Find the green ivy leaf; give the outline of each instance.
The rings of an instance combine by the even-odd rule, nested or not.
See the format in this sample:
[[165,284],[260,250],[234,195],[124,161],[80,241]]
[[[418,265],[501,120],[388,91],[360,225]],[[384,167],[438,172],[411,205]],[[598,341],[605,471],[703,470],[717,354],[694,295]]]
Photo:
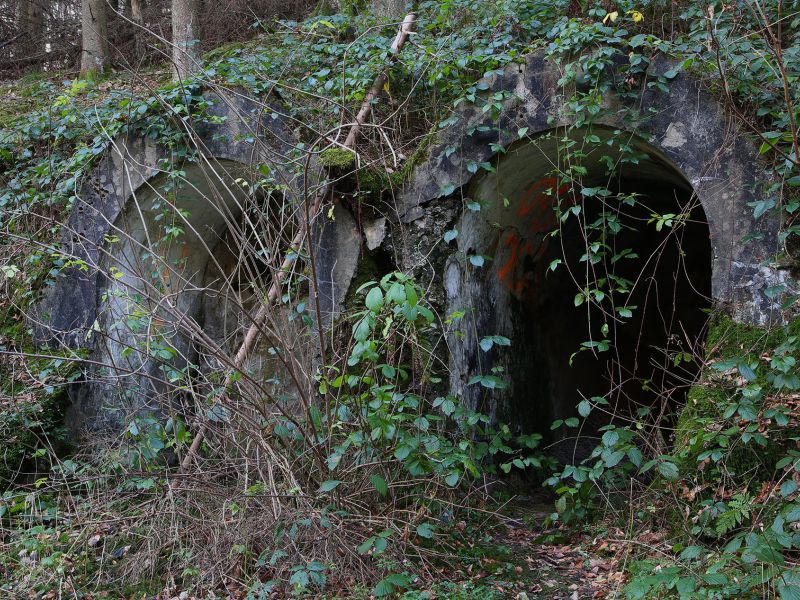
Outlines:
[[469,261],[473,266],[477,267],[481,267],[484,265],[485,261],[484,257],[480,255],[470,255],[469,260]]
[[434,532],[433,525],[428,522],[424,522],[417,525],[416,532],[420,537],[428,539],[432,538],[434,536]]
[[326,493],[332,491],[343,482],[339,480],[327,480],[321,484],[318,491],[322,493]]
[[457,229],[452,229],[454,230],[449,230],[445,232],[443,238],[446,243],[448,243],[457,238],[458,234],[459,233]]
[[388,492],[388,485],[384,478],[378,475],[371,475],[369,478],[373,486],[378,492],[381,496],[385,497]]

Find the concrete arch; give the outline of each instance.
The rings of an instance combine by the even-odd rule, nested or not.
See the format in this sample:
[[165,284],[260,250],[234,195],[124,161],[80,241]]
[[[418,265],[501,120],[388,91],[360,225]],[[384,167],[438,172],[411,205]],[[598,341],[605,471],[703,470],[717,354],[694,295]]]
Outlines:
[[[242,211],[241,199],[245,192],[235,180],[257,173],[258,165],[268,165],[284,196],[283,206],[302,208],[305,178],[311,191],[321,184],[325,174],[314,165],[306,172],[304,155],[278,106],[262,104],[237,95],[206,94],[214,123],[190,134],[199,152],[195,162],[183,162],[183,189],[172,192],[172,200],[165,200],[165,191],[171,184],[160,163],[172,160],[171,151],[140,135],[116,139],[80,190],[63,235],[64,254],[85,262],[87,268],[68,269],[59,277],[39,306],[36,331],[39,343],[90,349],[92,361],[108,366],[90,369],[87,383],[71,388],[72,405],[68,419],[73,428],[116,429],[132,414],[148,412],[150,399],[159,393],[160,365],[142,353],[129,350],[136,345],[137,334],[125,325],[140,304],[157,299],[158,292],[151,298],[147,289],[164,288],[162,296],[175,299],[169,312],[195,327],[206,317],[211,322],[225,317],[225,310],[203,299],[202,289],[225,269],[237,269],[235,256],[214,256],[230,224]],[[314,244],[321,249],[320,265],[351,272],[347,277],[320,277],[319,287],[324,316],[335,315],[344,296],[341,282],[349,282],[358,252],[355,224],[348,212],[337,211],[338,220],[314,225]],[[165,246],[159,263],[167,268],[148,283],[148,254],[154,253],[153,235],[158,205],[166,204],[171,211],[185,211],[179,223],[185,230],[182,245]],[[174,362],[179,367],[191,353],[191,336],[177,336],[168,319],[156,319],[179,354]],[[356,240],[355,255],[350,263],[333,259],[324,252],[342,238]],[[206,328],[222,335],[227,328],[214,321]],[[151,318],[147,337],[157,338]],[[281,217],[290,221],[301,218],[299,212]]]
[[[754,219],[749,203],[762,199],[767,186],[754,144],[699,81],[685,73],[680,73],[670,81],[668,93],[655,88],[645,89],[635,103],[612,94],[604,99],[605,109],[595,125],[629,131],[650,147],[659,157],[673,165],[689,183],[702,204],[708,220],[713,250],[713,295],[716,301],[730,305],[736,317],[742,321],[763,324],[773,318],[778,304],[764,295],[763,290],[781,280],[781,275],[764,267],[762,263],[776,253],[778,222],[773,218]],[[401,222],[412,225],[411,232],[424,221],[433,201],[443,203],[474,179],[469,164],[491,161],[496,153],[491,147],[493,143],[508,147],[518,141],[518,129],[527,127],[527,135],[534,136],[555,128],[571,125],[565,110],[563,91],[557,83],[561,76],[558,65],[535,53],[526,63],[484,80],[489,86],[487,93],[505,91],[513,94],[497,122],[475,107],[465,105],[454,113],[454,124],[441,131],[427,161],[415,169],[413,178],[402,194],[400,206]],[[674,68],[675,64],[662,57],[653,61],[649,72],[651,77]],[[412,252],[407,261],[409,268],[421,264],[421,254]]]
[[[400,220],[409,239],[405,267],[432,284],[433,296],[448,316],[457,310],[468,312],[448,342],[451,393],[524,430],[548,431],[551,420],[572,416],[582,395],[603,394],[589,383],[604,376],[609,365],[642,382],[647,374],[638,358],[639,341],[617,353],[616,364],[600,362],[567,368],[568,359],[582,340],[570,323],[579,317],[571,314],[574,282],[545,281],[541,263],[548,255],[541,236],[549,227],[537,222],[552,216],[552,198],[560,193],[556,180],[535,187],[550,175],[559,158],[559,138],[566,136],[571,122],[558,81],[562,75],[557,65],[535,54],[525,64],[485,80],[488,94],[503,91],[511,93],[498,120],[470,105],[457,110],[430,150],[429,160],[418,166],[401,196]],[[664,207],[674,199],[693,206],[689,258],[676,245],[668,258],[687,274],[673,289],[670,309],[680,313],[690,336],[702,344],[704,319],[701,309],[715,304],[728,306],[740,321],[763,324],[779,317],[778,304],[763,291],[782,280],[782,274],[763,265],[777,250],[778,221],[770,218],[754,219],[750,203],[761,199],[767,185],[753,141],[739,129],[701,83],[683,72],[670,81],[669,92],[646,88],[635,102],[612,94],[604,98],[605,110],[592,126],[591,134],[628,136],[628,143],[644,157],[640,163],[618,176],[619,192],[654,192]],[[510,388],[491,392],[467,383],[472,374],[486,374],[487,357],[492,366],[504,366]],[[494,348],[488,355],[479,348],[481,337],[498,334],[512,338],[512,349]],[[647,341],[681,353],[674,328],[667,327]],[[608,184],[597,158],[589,155],[585,186]],[[689,385],[675,384],[676,378],[692,379],[696,365],[683,374],[665,378],[663,385],[682,389],[669,400],[679,405]],[[632,406],[652,401],[626,387],[618,375],[617,395]],[[651,64],[650,77],[675,67],[662,57]],[[526,288],[537,288],[551,295],[544,303],[526,297]],[[493,257],[478,269],[465,258],[473,254]],[[485,201],[480,211],[465,210],[463,198]],[[458,229],[458,238],[444,245],[441,238],[448,229]],[[653,294],[642,296],[653,313],[658,307],[650,298],[659,296],[657,285]],[[475,166],[489,161],[498,171],[486,172]],[[530,193],[548,195],[533,207]],[[654,240],[642,238],[636,242],[646,246]],[[523,141],[517,132],[524,128],[527,132]],[[582,132],[573,130],[570,135],[579,139]],[[682,295],[688,300],[682,303],[673,299]],[[497,143],[507,151],[496,154]],[[659,279],[657,269],[649,277]]]

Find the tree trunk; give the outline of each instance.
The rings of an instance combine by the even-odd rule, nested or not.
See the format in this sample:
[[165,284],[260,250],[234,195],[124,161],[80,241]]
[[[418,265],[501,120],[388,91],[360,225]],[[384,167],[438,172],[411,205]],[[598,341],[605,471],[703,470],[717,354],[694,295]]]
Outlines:
[[142,0],[128,0],[127,6],[131,7],[130,8],[130,18],[137,23],[141,24],[143,21],[143,5]]
[[172,0],[172,7],[173,79],[177,81],[185,79],[199,69],[199,55],[200,51],[198,29],[198,11],[197,0]]
[[398,20],[405,14],[406,0],[373,0],[372,4],[373,12],[378,18],[385,19]]
[[82,11],[81,15],[82,29],[82,43],[81,74],[85,75],[93,71],[105,71],[109,65],[109,54],[107,38],[107,20],[105,0],[82,0]]
[[39,58],[43,58],[45,52],[44,39],[44,17],[42,7],[39,0],[23,0],[19,6],[19,11],[20,29],[23,34],[22,44],[20,44],[21,58],[35,61]]

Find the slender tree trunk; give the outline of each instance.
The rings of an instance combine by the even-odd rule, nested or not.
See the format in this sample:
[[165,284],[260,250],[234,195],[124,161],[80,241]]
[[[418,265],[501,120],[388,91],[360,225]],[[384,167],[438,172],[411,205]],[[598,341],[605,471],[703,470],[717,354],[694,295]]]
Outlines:
[[198,70],[200,48],[199,44],[198,11],[198,0],[172,0],[172,6],[173,80],[183,80]]
[[120,3],[120,10],[123,16],[138,23],[142,23],[143,19],[143,11],[142,0],[122,0]]
[[109,54],[107,38],[107,18],[105,0],[82,0],[82,11],[81,15],[82,27],[82,43],[81,74],[84,75],[92,71],[105,71],[109,65]]
[[374,14],[380,18],[387,19],[397,19],[397,20],[405,14],[405,8],[406,4],[405,0],[373,0],[372,5]]
[[34,60],[39,56],[44,54],[45,47],[44,32],[44,17],[42,7],[40,3],[43,0],[23,0],[19,6],[19,13],[20,29],[24,36],[21,45],[21,52],[22,58]]
[[141,24],[143,21],[143,4],[142,0],[128,0],[127,5],[130,9],[130,18],[137,23]]

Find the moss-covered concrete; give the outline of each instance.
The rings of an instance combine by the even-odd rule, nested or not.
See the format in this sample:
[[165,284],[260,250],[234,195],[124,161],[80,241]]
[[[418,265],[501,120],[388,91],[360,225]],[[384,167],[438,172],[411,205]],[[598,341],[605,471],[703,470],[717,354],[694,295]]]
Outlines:
[[360,190],[378,198],[385,192],[395,193],[400,191],[405,183],[409,181],[415,167],[428,159],[431,146],[436,137],[435,129],[423,137],[412,154],[403,164],[402,168],[397,171],[389,172],[381,166],[377,167],[366,167],[357,172],[358,184]]

